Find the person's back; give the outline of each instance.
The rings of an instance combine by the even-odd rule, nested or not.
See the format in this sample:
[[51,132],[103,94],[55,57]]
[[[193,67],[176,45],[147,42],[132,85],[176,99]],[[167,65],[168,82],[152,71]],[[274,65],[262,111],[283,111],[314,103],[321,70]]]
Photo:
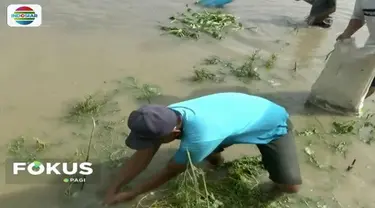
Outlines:
[[287,121],[289,116],[284,108],[270,101],[260,97],[239,93],[218,93],[193,99],[170,105],[169,108],[181,114],[183,126],[180,148],[176,155],[176,159],[182,162],[188,158],[185,157],[187,149],[192,152],[192,158],[194,162],[200,162],[212,152],[221,145],[226,146],[239,143],[256,144],[266,144],[274,139],[287,134]]
[[[286,133],[286,122],[288,118],[288,114],[284,108],[270,101],[260,97],[239,93],[218,93],[170,105],[169,107],[181,113],[184,118],[185,126],[184,131],[185,135],[189,134],[190,129],[195,129],[192,133],[196,134],[197,129],[202,129],[209,137],[198,138],[206,141],[220,140],[228,143],[232,142],[237,143],[248,143],[257,144],[266,143],[277,134],[282,135]],[[185,141],[187,143],[194,141]]]

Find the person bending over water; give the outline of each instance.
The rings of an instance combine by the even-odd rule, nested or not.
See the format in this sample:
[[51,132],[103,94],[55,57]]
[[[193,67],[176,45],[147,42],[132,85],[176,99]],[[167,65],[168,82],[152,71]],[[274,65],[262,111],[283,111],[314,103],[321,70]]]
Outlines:
[[[357,32],[366,22],[368,29],[369,33],[369,37],[366,42],[365,45],[375,45],[375,1],[365,0],[356,0],[354,9],[353,14],[344,32],[337,37],[337,41],[340,41],[351,38],[351,36]],[[374,79],[371,84],[370,88],[366,96],[366,98],[372,95],[375,91],[375,79]]]
[[[230,146],[236,144],[256,144],[262,156],[262,161],[276,189],[282,192],[291,193],[297,192],[302,183],[295,142],[292,131],[292,125],[289,119],[289,115],[285,108],[263,98],[240,93],[217,93],[177,103],[168,106],[154,105],[146,105],[130,113],[128,120],[128,125],[131,131],[126,140],[126,145],[136,151],[121,169],[117,178],[108,189],[103,204],[110,205],[130,200],[141,194],[148,192],[160,186],[186,170],[188,161],[188,151],[194,165],[205,160],[216,167],[224,162],[221,152]],[[177,139],[181,141],[179,148],[173,157],[163,169],[141,184],[129,191],[119,192],[120,187],[127,184],[140,174],[148,165],[162,144],[169,143]]]

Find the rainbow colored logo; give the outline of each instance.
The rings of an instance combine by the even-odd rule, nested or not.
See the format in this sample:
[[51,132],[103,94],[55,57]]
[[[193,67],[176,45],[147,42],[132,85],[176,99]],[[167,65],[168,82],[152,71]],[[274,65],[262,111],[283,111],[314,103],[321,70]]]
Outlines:
[[27,6],[22,6],[18,8],[17,8],[13,14],[11,16],[18,24],[23,25],[28,25],[32,23],[38,16],[34,11],[33,9]]

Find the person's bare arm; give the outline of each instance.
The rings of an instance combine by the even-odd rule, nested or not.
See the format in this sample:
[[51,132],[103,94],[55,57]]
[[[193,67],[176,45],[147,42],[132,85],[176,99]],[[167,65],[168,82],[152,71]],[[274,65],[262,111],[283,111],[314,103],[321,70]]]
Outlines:
[[130,200],[141,194],[145,193],[157,188],[178,175],[179,174],[185,171],[187,166],[185,165],[175,163],[173,159],[172,159],[165,168],[148,180],[142,184],[129,191],[123,192],[116,195],[114,203],[119,203],[121,202]]
[[133,191],[135,195],[139,195],[150,191],[157,188],[165,183],[178,175],[186,170],[186,165],[179,164],[175,163],[173,159],[167,164],[167,165],[164,169],[155,175],[149,180],[142,184],[137,187],[134,188]]
[[121,186],[130,182],[136,177],[148,166],[159,147],[157,148],[151,148],[143,150],[139,150],[135,152],[121,169],[118,176],[112,184],[108,189],[108,194],[112,193],[112,194],[116,193]]
[[348,26],[347,27],[343,33],[345,36],[349,38],[350,37],[356,32],[364,25],[364,21],[359,19],[351,19],[349,22]]
[[361,0],[356,0],[355,6],[352,17],[343,33],[336,39],[341,40],[349,38],[363,26],[365,22],[364,16],[361,4]]

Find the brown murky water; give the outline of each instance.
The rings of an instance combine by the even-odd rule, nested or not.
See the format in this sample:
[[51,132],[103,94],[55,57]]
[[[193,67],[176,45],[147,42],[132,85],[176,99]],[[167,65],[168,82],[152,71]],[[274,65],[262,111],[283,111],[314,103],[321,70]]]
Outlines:
[[[241,31],[221,41],[210,40],[190,41],[179,40],[169,36],[161,36],[157,28],[158,22],[167,22],[170,15],[183,10],[187,1],[176,0],[172,1],[106,1],[55,1],[39,0],[34,2],[28,1],[20,1],[24,3],[39,3],[43,8],[43,25],[39,28],[9,28],[4,21],[0,26],[1,63],[0,76],[0,132],[1,158],[6,158],[6,145],[13,139],[21,135],[36,137],[52,143],[61,141],[65,144],[51,152],[49,157],[74,153],[76,143],[87,143],[74,140],[71,135],[72,128],[58,121],[70,101],[100,90],[104,91],[113,87],[110,83],[128,76],[135,76],[143,82],[158,84],[163,90],[164,98],[162,103],[170,103],[189,97],[222,91],[250,91],[273,99],[288,108],[297,129],[302,129],[312,125],[328,127],[335,117],[322,113],[309,114],[304,111],[303,105],[311,85],[323,67],[325,55],[332,49],[336,35],[343,30],[350,16],[354,2],[348,0],[340,1],[334,19],[334,24],[331,29],[307,28],[293,29],[297,25],[303,25],[303,21],[309,10],[309,5],[303,1],[284,0],[250,1],[238,0],[227,7],[228,11],[240,17],[246,27],[257,27],[256,31]],[[356,137],[348,138],[353,141],[346,159],[332,154],[326,144],[317,142],[318,137],[298,138],[305,186],[301,194],[314,196],[335,197],[343,207],[375,207],[373,169],[375,165],[375,154],[372,147],[361,142]],[[276,69],[262,73],[264,81],[247,85],[233,80],[219,85],[192,85],[180,80],[190,75],[192,66],[209,55],[237,58],[249,54],[256,48],[269,53],[275,52],[280,54]],[[63,189],[56,186],[14,185],[8,184],[2,179],[0,183],[0,205],[5,208],[19,208],[98,207],[97,187],[88,188],[80,197],[72,201],[64,198]],[[304,148],[311,139],[315,150],[323,162],[334,165],[337,169],[329,172],[317,169],[305,162]],[[121,116],[125,116],[138,105],[131,96],[126,94],[118,98],[121,110]],[[159,153],[152,167],[158,167],[169,159],[176,145],[172,145]],[[228,158],[234,158],[246,153],[252,148],[240,146],[226,152]],[[368,32],[364,30],[357,34],[358,43],[364,43]],[[355,157],[357,161],[356,166],[349,175],[345,169]],[[4,8],[13,1],[5,0],[0,3]],[[297,72],[292,74],[292,69],[296,61],[298,65]],[[270,84],[269,80],[281,84],[277,87]],[[368,108],[372,108],[373,104],[370,99],[367,103]],[[5,10],[1,10],[0,15],[5,18]],[[144,177],[156,169],[150,168]],[[90,132],[89,128],[77,130]],[[4,177],[4,171],[0,171],[0,176]]]

